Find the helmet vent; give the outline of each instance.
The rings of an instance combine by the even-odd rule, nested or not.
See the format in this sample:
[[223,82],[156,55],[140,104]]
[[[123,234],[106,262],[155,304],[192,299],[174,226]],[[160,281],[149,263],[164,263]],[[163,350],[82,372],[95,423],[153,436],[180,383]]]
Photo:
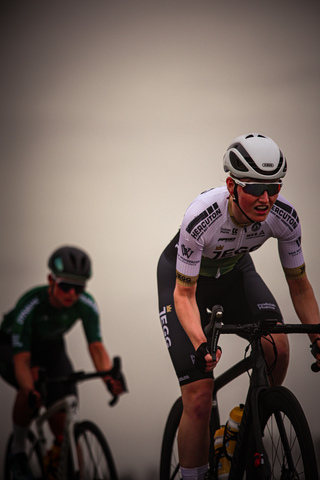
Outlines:
[[245,172],[249,171],[248,169],[243,163],[232,150],[230,153],[230,161],[233,167],[234,168],[239,171]]
[[77,269],[77,264],[75,256],[72,254],[70,254],[70,258],[72,265],[75,270]]
[[86,258],[83,257],[81,260],[81,270],[83,270],[85,268],[86,264]]
[[246,136],[245,135],[245,139],[254,138],[256,136],[259,138],[267,138],[263,135],[259,134],[255,135],[254,134],[250,134]]
[[[285,159],[285,164],[283,170],[284,173],[288,172],[287,171],[287,163]],[[281,151],[280,152],[280,157],[282,164],[283,162],[283,155]]]

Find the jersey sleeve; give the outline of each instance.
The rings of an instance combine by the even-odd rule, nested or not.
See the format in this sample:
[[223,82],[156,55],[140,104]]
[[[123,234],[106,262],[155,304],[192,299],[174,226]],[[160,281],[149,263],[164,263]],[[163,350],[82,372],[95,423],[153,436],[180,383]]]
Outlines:
[[205,251],[211,241],[210,239],[215,237],[215,232],[221,231],[219,225],[224,219],[220,205],[224,205],[225,212],[227,212],[226,204],[227,206],[228,193],[226,187],[220,187],[220,188],[208,190],[200,194],[189,206],[185,214],[181,225],[177,253],[176,271],[177,283],[186,286],[194,286],[197,282],[200,272],[202,259]]
[[91,295],[87,293],[82,294],[79,300],[81,304],[82,311],[81,316],[83,326],[85,334],[88,344],[98,341],[102,341],[102,336],[100,326],[100,317],[98,307],[95,301]]
[[35,296],[30,298],[24,297],[18,302],[12,314],[12,343],[14,354],[23,352],[27,352],[31,350],[32,336],[32,323],[35,315],[36,307],[40,302],[39,297]]
[[275,204],[273,211],[280,222],[278,222],[282,227],[277,236],[278,240],[278,248],[280,260],[286,277],[294,279],[301,278],[306,275],[305,264],[301,242],[301,225],[297,213],[292,205],[279,199]]
[[191,229],[190,226],[191,222],[189,222],[188,217],[185,216],[181,226],[179,239],[177,252],[176,273],[177,283],[184,286],[192,286],[196,284],[199,275],[202,255],[203,247],[202,243],[194,238],[190,233]]
[[279,254],[282,266],[285,274],[287,278],[296,279],[304,277],[306,273],[304,258],[301,245],[301,236],[291,241],[284,241],[278,240],[278,246]]

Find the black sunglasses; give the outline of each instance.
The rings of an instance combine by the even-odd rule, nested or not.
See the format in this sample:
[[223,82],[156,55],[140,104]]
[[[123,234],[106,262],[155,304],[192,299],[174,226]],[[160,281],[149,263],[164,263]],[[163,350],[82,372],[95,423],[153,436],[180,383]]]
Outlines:
[[276,183],[265,183],[267,184],[260,183],[242,182],[238,180],[233,178],[234,182],[242,187],[244,192],[251,195],[258,197],[260,197],[266,190],[269,196],[271,196],[275,195],[279,193],[282,186],[282,181],[280,181]]
[[84,292],[85,287],[84,285],[74,284],[62,281],[57,280],[56,282],[58,286],[64,293],[68,293],[70,290],[74,289],[74,290],[76,294],[80,294]]

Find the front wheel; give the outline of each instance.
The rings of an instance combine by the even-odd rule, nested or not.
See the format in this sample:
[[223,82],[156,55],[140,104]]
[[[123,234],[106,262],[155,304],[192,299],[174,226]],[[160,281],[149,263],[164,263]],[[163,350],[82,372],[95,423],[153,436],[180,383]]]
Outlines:
[[[35,479],[43,479],[43,467],[41,451],[39,443],[37,438],[31,429],[28,433],[26,448],[26,453],[28,458],[29,464],[30,469]],[[5,456],[4,467],[4,480],[12,480],[13,477],[12,472],[12,455],[11,450],[13,438],[13,434],[11,434],[7,444]]]
[[118,476],[112,454],[108,444],[104,436],[98,427],[90,421],[84,421],[75,425],[75,436],[79,467],[79,474],[78,478],[81,480],[118,480]]
[[271,387],[262,395],[260,405],[260,412],[261,424],[263,435],[263,442],[269,461],[271,469],[271,480],[276,479],[286,480],[289,479],[296,480],[300,479],[311,480],[318,480],[317,466],[315,453],[312,439],[309,427],[303,411],[298,401],[291,391],[284,387]]

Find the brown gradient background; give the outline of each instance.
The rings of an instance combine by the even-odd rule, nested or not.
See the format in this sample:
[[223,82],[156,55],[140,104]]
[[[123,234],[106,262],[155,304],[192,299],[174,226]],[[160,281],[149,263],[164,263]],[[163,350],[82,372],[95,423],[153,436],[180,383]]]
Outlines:
[[[319,130],[320,104],[319,10],[317,2],[268,2],[195,0],[149,1],[101,1],[10,2],[1,8],[1,219],[1,312],[7,311],[25,290],[46,281],[48,255],[59,245],[69,243],[85,248],[93,257],[94,275],[89,288],[100,306],[104,339],[111,354],[122,356],[130,391],[113,410],[107,406],[108,396],[99,381],[81,385],[80,415],[98,422],[105,432],[113,450],[121,478],[145,480],[157,477],[162,433],[167,412],[179,392],[159,325],[156,286],[156,264],[161,251],[178,229],[186,207],[200,191],[223,184],[222,155],[235,136],[252,131],[268,134],[278,143],[288,159],[289,169],[282,192],[297,208],[303,227],[303,245],[309,277],[319,300]],[[309,341],[306,337],[291,338],[291,361],[286,383],[300,399],[310,422],[319,457],[320,449],[319,405],[320,377],[310,371]],[[266,246],[252,255],[257,267],[279,301],[286,321],[296,321],[278,258],[276,241],[270,240]],[[91,364],[80,325],[67,335],[68,347],[77,368],[90,369]],[[13,390],[1,380],[1,424],[0,461],[2,469],[3,445],[11,427],[10,416]],[[220,396],[222,421],[226,419],[232,407],[243,400],[247,379],[243,378]],[[219,372],[243,355],[244,341],[229,338],[221,341],[224,351]]]

